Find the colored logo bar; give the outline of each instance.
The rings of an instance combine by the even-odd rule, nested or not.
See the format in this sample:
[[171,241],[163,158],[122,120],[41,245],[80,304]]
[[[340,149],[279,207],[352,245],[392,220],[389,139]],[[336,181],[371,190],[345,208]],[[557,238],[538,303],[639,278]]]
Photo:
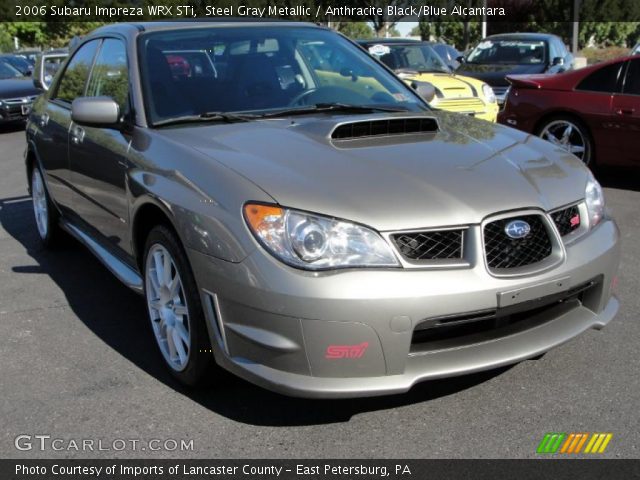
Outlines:
[[552,432],[545,435],[535,451],[539,454],[577,454],[582,453],[589,454],[604,453],[608,445],[612,438],[612,433],[556,433]]

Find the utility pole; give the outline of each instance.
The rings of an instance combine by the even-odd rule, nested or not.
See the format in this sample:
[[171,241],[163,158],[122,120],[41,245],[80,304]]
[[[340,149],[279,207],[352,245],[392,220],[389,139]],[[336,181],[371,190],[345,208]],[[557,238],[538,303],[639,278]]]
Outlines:
[[[483,13],[482,17],[481,28],[481,39],[482,39],[486,38],[487,34],[487,18],[486,13]],[[483,0],[483,8],[484,6],[483,12],[486,11],[487,4],[487,0]]]
[[572,53],[577,56],[578,50],[578,45],[579,23],[579,16],[580,0],[573,0],[573,21],[572,44]]

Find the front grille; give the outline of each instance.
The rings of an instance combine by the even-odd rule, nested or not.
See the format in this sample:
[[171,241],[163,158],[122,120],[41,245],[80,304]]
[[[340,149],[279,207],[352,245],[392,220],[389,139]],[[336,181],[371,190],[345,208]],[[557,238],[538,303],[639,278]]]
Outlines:
[[554,212],[551,216],[561,236],[567,235],[580,227],[581,221],[580,213],[577,205],[576,205]]
[[565,291],[507,307],[490,310],[471,312],[424,320],[416,326],[412,336],[410,353],[417,353],[471,345],[499,338],[529,329],[553,319],[579,306],[588,304],[590,296],[600,292],[602,276]]
[[455,230],[429,231],[396,234],[391,236],[393,241],[402,255],[409,260],[425,260],[458,259],[462,258],[463,242],[463,229],[457,229]]
[[348,123],[340,125],[333,130],[331,137],[334,139],[350,139],[366,137],[397,135],[434,132],[438,130],[438,124],[435,118],[429,117],[412,117],[408,118],[398,118],[364,121]]
[[496,96],[500,96],[506,94],[506,93],[509,88],[509,86],[493,86],[492,88]]
[[475,111],[484,109],[485,105],[481,99],[477,98],[453,98],[451,99],[442,99],[437,103],[437,107],[441,109],[458,112]]
[[[524,216],[513,217],[497,220],[486,224],[484,228],[484,244],[487,263],[490,269],[507,269],[527,266],[541,261],[550,256],[552,252],[552,246],[547,229],[544,224],[540,215],[522,215]],[[530,227],[530,232],[523,238],[515,239],[508,236],[505,231],[505,227],[513,220],[521,220],[527,222]]]
[[20,105],[32,103],[37,97],[37,95],[35,96],[28,96],[16,98],[7,99],[3,99],[2,102],[8,105]]

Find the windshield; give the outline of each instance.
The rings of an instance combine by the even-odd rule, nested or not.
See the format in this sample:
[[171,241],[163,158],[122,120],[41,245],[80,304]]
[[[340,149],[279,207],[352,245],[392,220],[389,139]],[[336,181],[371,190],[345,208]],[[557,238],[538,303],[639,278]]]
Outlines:
[[467,56],[467,63],[492,64],[540,64],[545,62],[545,42],[540,40],[484,40]]
[[360,106],[381,106],[418,111],[427,108],[402,82],[381,67],[357,47],[334,32],[320,28],[294,27],[233,26],[201,29],[186,29],[148,33],[140,38],[141,66],[146,104],[151,123],[156,123],[177,117],[194,116],[209,112],[247,112],[257,114],[315,105],[336,103]]
[[13,67],[4,61],[0,60],[0,79],[7,79],[20,78],[24,76],[21,73]]
[[449,73],[450,71],[448,67],[442,59],[431,46],[424,44],[402,45],[373,45],[368,48],[370,53],[378,58],[390,68],[394,70],[400,70],[415,71],[421,73]]
[[26,59],[16,56],[11,56],[9,57],[4,57],[4,60],[12,66],[22,72],[26,72],[27,71],[32,70],[32,66]]

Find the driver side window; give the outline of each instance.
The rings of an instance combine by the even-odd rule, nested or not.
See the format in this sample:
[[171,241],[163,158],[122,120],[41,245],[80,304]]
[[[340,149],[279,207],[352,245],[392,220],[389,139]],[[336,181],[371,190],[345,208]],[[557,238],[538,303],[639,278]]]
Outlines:
[[104,40],[92,71],[87,88],[86,95],[91,97],[98,96],[107,96],[113,98],[119,106],[121,114],[127,113],[128,107],[128,99],[129,89],[127,59],[125,46],[123,42],[117,39],[109,38]]
[[76,98],[84,95],[85,86],[99,42],[99,40],[94,40],[85,44],[76,52],[66,68],[55,93],[52,98],[69,104]]

